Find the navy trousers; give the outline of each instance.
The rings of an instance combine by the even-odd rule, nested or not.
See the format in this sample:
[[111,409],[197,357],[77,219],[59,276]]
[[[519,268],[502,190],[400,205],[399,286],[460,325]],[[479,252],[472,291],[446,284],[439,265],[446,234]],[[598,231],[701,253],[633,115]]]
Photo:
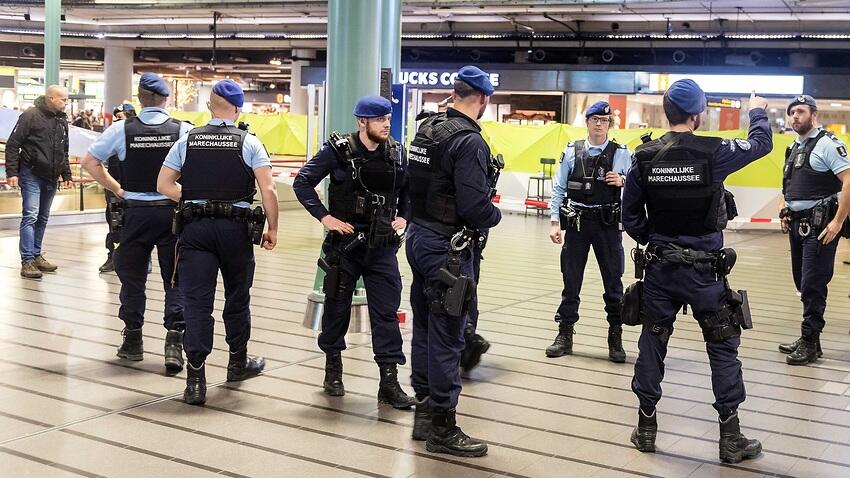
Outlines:
[[[477,326],[479,315],[478,302],[477,287],[476,287],[469,305],[467,328],[471,328],[473,331],[477,330]],[[476,284],[480,283],[480,268],[482,257],[482,249],[476,245],[472,247],[472,253],[473,255],[472,262],[474,278]]]
[[[654,408],[662,395],[661,385],[664,375],[664,360],[666,356],[668,342],[678,312],[684,304],[690,305],[693,316],[700,323],[711,313],[719,311],[725,303],[725,283],[709,271],[700,272],[688,265],[665,263],[654,263],[647,266],[644,282],[644,311],[657,327],[667,328],[668,334],[654,334],[651,327],[644,326],[638,342],[639,354],[636,360],[632,388],[639,400],[641,407],[647,410]],[[712,387],[715,398],[714,408],[723,416],[733,413],[746,397],[741,365],[737,357],[740,337],[735,336],[716,343],[705,343],[711,370]]]
[[[461,389],[459,362],[465,344],[463,334],[467,316],[453,317],[430,310],[431,302],[439,297],[437,275],[440,268],[445,267],[448,259],[449,239],[417,224],[411,224],[407,231],[406,253],[413,273],[410,300],[413,311],[413,332],[411,362],[412,372],[411,383],[419,401],[429,395],[434,409],[448,410],[456,407]],[[473,277],[473,252],[467,248],[461,254],[461,273]]]
[[622,244],[622,235],[617,224],[605,225],[597,220],[581,220],[580,229],[570,228],[564,231],[564,244],[561,251],[560,262],[564,285],[561,303],[555,315],[555,321],[574,325],[579,319],[580,294],[589,251],[592,246],[599,267],[604,287],[603,297],[608,323],[612,326],[621,326],[619,305],[623,295],[622,277],[624,273],[624,252]]
[[824,314],[827,302],[828,285],[833,276],[835,259],[839,238],[835,239],[829,245],[823,245],[817,238],[819,232],[812,231],[807,237],[800,237],[798,230],[800,221],[793,221],[789,230],[792,270],[793,278],[797,289],[801,294],[801,300],[803,304],[803,321],[801,327],[803,334],[820,333],[825,325]]
[[182,331],[184,327],[184,299],[180,289],[172,286],[177,238],[172,233],[171,227],[173,211],[172,206],[146,206],[126,208],[123,225],[120,234],[120,246],[115,250],[114,261],[115,271],[121,282],[119,316],[127,329],[135,330],[143,327],[146,304],[146,282],[148,275],[148,266],[153,248],[156,247],[165,294],[164,327],[168,330]]
[[221,272],[224,288],[225,302],[222,314],[227,342],[231,353],[246,351],[251,329],[250,294],[255,267],[253,246],[249,237],[246,223],[230,219],[202,218],[186,224],[179,238],[178,280],[180,288],[185,298],[185,321],[184,350],[190,364],[196,368],[202,365],[213,348],[214,326],[213,312],[218,273]]
[[[370,319],[374,360],[379,364],[406,364],[406,359],[402,350],[402,340],[397,313],[401,301],[402,283],[396,254],[398,249],[394,246],[370,249],[364,244],[353,250],[342,254],[340,258],[340,284],[344,285],[342,294],[331,300],[326,295],[322,320],[322,331],[318,338],[318,344],[321,350],[327,354],[339,353],[346,348],[345,337],[350,321],[353,292],[359,277],[363,277],[368,300],[367,304]],[[338,239],[332,233],[327,235],[323,244],[323,251],[326,256],[334,254],[331,242]]]

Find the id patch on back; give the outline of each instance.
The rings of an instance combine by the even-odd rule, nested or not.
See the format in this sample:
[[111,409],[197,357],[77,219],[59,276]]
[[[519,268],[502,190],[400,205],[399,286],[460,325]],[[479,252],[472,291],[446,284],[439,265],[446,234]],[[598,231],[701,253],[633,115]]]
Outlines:
[[674,162],[665,162],[655,163],[648,167],[646,175],[646,182],[649,185],[664,186],[705,186],[709,184],[709,178],[706,170],[707,166],[705,163],[681,161]]

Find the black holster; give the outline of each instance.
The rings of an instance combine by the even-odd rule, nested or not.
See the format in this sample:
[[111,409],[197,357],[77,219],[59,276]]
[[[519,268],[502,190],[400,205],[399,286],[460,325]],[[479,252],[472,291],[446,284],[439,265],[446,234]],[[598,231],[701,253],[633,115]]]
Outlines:
[[460,260],[459,253],[450,253],[447,265],[438,271],[436,287],[440,292],[439,297],[431,303],[431,311],[437,313],[444,313],[452,317],[462,317],[467,311],[476,287],[475,281],[470,277],[460,273]]
[[328,234],[334,234],[331,238],[331,252],[318,259],[317,264],[320,269],[325,273],[325,278],[323,284],[323,292],[328,299],[337,299],[348,285],[344,284],[340,265],[345,254],[348,253],[367,242],[366,236],[362,232],[353,236],[349,235],[343,236],[336,235],[332,232]]
[[119,235],[123,224],[123,220],[125,209],[124,200],[113,194],[107,194],[107,201],[106,205],[109,221],[108,219],[109,233]]
[[620,303],[620,316],[623,324],[629,326],[635,326],[640,325],[644,322],[643,305],[643,294],[644,284],[642,280],[638,280],[626,288]]

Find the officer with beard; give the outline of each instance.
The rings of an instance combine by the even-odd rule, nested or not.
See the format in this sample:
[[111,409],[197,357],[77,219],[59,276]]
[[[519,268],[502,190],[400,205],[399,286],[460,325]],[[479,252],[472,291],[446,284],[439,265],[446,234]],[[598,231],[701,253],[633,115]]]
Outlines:
[[734,251],[723,248],[723,231],[730,216],[734,216],[734,203],[722,184],[727,176],[769,153],[773,147],[765,99],[752,95],[749,102],[749,139],[728,140],[692,134],[700,125],[700,115],[706,108],[705,94],[693,80],[685,79],[672,83],[663,98],[663,109],[672,129],[658,139],[645,142],[636,149],[632,166],[628,173],[622,201],[624,229],[640,244],[647,244],[647,251],[635,250],[636,270],[645,269],[642,298],[642,325],[632,387],[640,402],[638,423],[630,440],[641,452],[654,452],[657,429],[656,406],[661,397],[661,384],[664,374],[664,361],[677,312],[689,304],[705,339],[720,430],[719,457],[723,462],[735,463],[760,455],[761,443],[741,435],[737,407],[746,399],[741,364],[737,357],[742,327],[751,327],[747,320],[746,303],[732,292],[726,278],[733,264]]
[[[380,96],[365,96],[357,102],[354,111],[358,126],[357,132],[343,136],[333,133],[322,149],[302,167],[294,181],[293,188],[298,199],[308,212],[329,230],[322,245],[323,256],[319,262],[326,274],[324,284],[325,302],[318,345],[326,355],[324,390],[330,396],[345,395],[341,353],[346,347],[344,336],[349,327],[353,295],[358,279],[363,278],[367,294],[374,355],[380,374],[378,400],[399,409],[410,409],[416,401],[402,390],[398,381],[397,365],[406,364],[397,314],[401,299],[402,283],[396,254],[401,244],[401,236],[396,232],[405,230],[409,206],[406,171],[406,157],[402,146],[389,135],[392,109],[390,101]],[[325,177],[330,177],[328,196],[329,209],[322,204],[315,188]]]
[[787,355],[786,362],[791,365],[805,365],[815,361],[822,355],[819,336],[825,326],[824,315],[827,299],[827,287],[832,278],[839,233],[850,209],[850,163],[844,143],[817,124],[817,103],[809,94],[796,97],[786,109],[797,138],[787,150],[783,178],[783,191],[785,206],[781,214],[783,232],[789,233],[793,278],[803,304],[803,318],[800,338],[794,342],[780,345],[779,350]]
[[411,224],[408,230],[406,252],[413,274],[410,303],[413,309],[412,379],[417,401],[413,433],[413,440],[426,440],[427,451],[463,456],[484,456],[487,452],[487,444],[466,435],[456,424],[456,408],[461,388],[459,363],[464,346],[464,333],[469,305],[475,290],[472,244],[479,240],[481,231],[498,225],[502,214],[491,202],[488,175],[489,148],[481,135],[477,120],[481,118],[494,91],[488,74],[473,66],[465,66],[458,71],[453,91],[453,107],[424,121],[410,146]]

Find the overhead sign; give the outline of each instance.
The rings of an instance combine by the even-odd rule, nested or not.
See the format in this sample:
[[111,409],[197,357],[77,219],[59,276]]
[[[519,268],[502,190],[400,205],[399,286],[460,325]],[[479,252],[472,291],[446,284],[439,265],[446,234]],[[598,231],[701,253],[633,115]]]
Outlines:
[[707,93],[720,93],[749,95],[753,91],[761,95],[782,95],[791,96],[803,94],[804,76],[782,75],[752,75],[700,74],[684,74],[650,73],[649,78],[648,92],[664,93],[673,82],[683,79],[690,79],[694,81]]
[[741,109],[741,101],[723,97],[713,97],[709,96],[707,99],[707,106],[710,107]]
[[[415,70],[402,70],[399,74],[399,83],[414,86],[423,86],[444,87],[448,88],[453,86],[457,76],[457,71],[451,71]],[[500,73],[489,73],[491,83],[495,87],[499,87]]]

